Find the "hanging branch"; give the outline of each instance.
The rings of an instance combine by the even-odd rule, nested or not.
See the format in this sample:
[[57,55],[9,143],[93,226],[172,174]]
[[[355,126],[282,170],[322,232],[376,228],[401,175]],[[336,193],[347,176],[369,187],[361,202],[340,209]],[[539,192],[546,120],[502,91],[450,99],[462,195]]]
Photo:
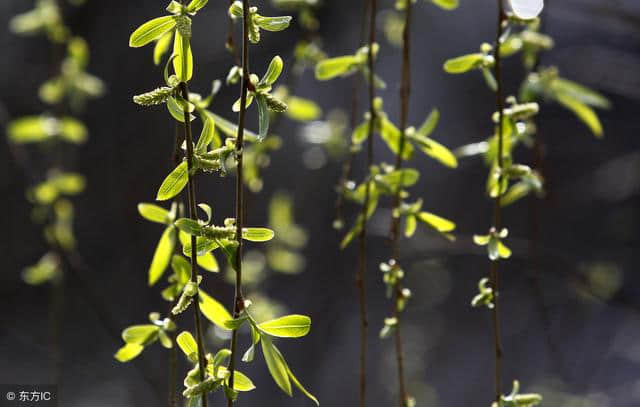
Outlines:
[[[397,171],[403,168],[403,158],[406,142],[406,134],[408,126],[409,105],[411,89],[411,28],[412,2],[407,0],[405,8],[405,19],[403,33],[402,66],[400,92],[401,111],[400,116],[400,128],[401,132],[399,150],[397,155],[394,169]],[[402,284],[398,283],[395,287],[392,315],[396,322],[395,329],[395,349],[397,370],[399,407],[406,405],[409,398],[406,388],[404,369],[404,361],[401,330],[401,313],[397,304],[403,299]],[[391,225],[391,243],[392,259],[398,259],[400,217],[392,214]],[[393,199],[393,212],[399,212],[401,201],[400,195],[403,183],[404,173],[401,173],[400,181],[395,191]]]
[[[248,0],[243,0],[243,16],[242,20],[243,24],[242,37],[242,71],[240,105],[240,109],[238,119],[238,130],[235,147],[237,168],[236,183],[236,239],[238,244],[235,259],[235,272],[236,276],[235,293],[233,312],[234,319],[238,318],[240,314],[244,309],[244,300],[242,290],[242,265],[243,243],[242,235],[244,220],[243,206],[244,202],[243,161],[244,135],[246,109],[246,104],[248,89],[250,83],[249,64],[249,4]],[[237,348],[237,329],[232,332],[231,347],[231,352],[229,366],[230,377],[229,382],[229,388],[234,389],[234,376]],[[227,406],[233,406],[233,399],[229,396]]]
[[[194,144],[193,141],[191,121],[188,109],[184,109],[184,130],[187,152],[186,156],[187,160],[188,176],[187,190],[188,202],[188,214],[190,219],[197,222],[195,182],[192,174],[194,153],[193,148]],[[194,322],[196,333],[196,340],[198,352],[198,360],[200,381],[203,382],[205,377],[207,363],[205,357],[206,354],[203,342],[199,294],[197,291],[193,298],[194,310]],[[198,287],[197,238],[195,235],[191,235],[191,254],[190,259],[192,272],[190,281]],[[185,101],[189,101],[189,94],[187,82],[182,81],[179,86],[182,97]],[[207,394],[205,391],[201,398],[203,407],[208,407]]]
[[[502,0],[497,0],[498,8],[498,14],[496,36],[494,51],[494,56],[495,60],[494,71],[497,85],[496,96],[496,106],[498,114],[498,143],[497,158],[498,168],[504,168],[503,155],[504,142],[503,137],[504,128],[503,124],[504,114],[504,103],[502,69],[502,65],[500,47],[503,32],[505,17],[503,2]],[[495,402],[499,404],[502,393],[502,366],[503,350],[501,340],[500,326],[499,295],[498,261],[490,261],[490,278],[491,288],[494,294],[494,298],[492,312],[492,320],[494,343],[494,354],[495,358],[494,362]],[[502,192],[500,191],[494,199],[494,215],[493,228],[497,231],[501,231],[501,202]],[[502,185],[502,172],[499,173],[498,185]]]
[[[336,220],[334,223],[334,228],[341,229],[344,225],[344,209],[346,184],[351,176],[353,167],[353,162],[358,152],[351,148],[348,156],[342,166],[342,172],[337,185],[338,192],[335,205],[336,211]],[[355,129],[358,123],[358,116],[360,101],[360,95],[361,75],[356,75],[353,80],[350,120],[350,129]],[[368,14],[369,0],[365,0],[363,4],[363,10],[361,20],[360,31],[358,43],[358,47],[361,47],[364,41],[366,33]]]

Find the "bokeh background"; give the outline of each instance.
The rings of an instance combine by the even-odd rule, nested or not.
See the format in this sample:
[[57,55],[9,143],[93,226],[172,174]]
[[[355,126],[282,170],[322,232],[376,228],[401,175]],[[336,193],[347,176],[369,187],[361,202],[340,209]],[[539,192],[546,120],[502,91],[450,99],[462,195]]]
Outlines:
[[[538,120],[544,143],[548,193],[544,200],[523,201],[505,210],[505,224],[510,227],[514,257],[501,266],[506,385],[519,378],[526,390],[543,392],[546,406],[622,407],[640,405],[640,305],[638,283],[640,207],[640,4],[634,0],[554,0],[546,11],[545,29],[556,39],[556,49],[543,55],[542,65],[558,65],[564,75],[607,94],[615,107],[600,115],[607,135],[599,141],[566,110],[545,103]],[[90,129],[90,140],[68,164],[88,176],[88,190],[77,199],[76,230],[84,263],[66,283],[61,340],[61,406],[119,406],[164,405],[166,397],[166,351],[155,345],[132,363],[121,365],[113,359],[123,327],[146,322],[148,311],[167,309],[156,289],[145,286],[147,267],[161,229],[140,219],[135,204],[150,201],[170,168],[174,125],[164,109],[143,109],[131,103],[131,96],[160,85],[162,71],[151,64],[151,49],[135,50],[127,47],[129,32],[143,21],[163,13],[163,1],[96,1],[66,12],[67,24],[91,44],[92,58],[89,71],[106,81],[107,96],[89,104],[84,118]],[[472,244],[471,235],[488,229],[491,204],[483,194],[486,169],[480,159],[464,160],[456,171],[418,157],[412,163],[423,175],[414,193],[425,198],[425,207],[458,222],[458,239],[454,244],[424,232],[401,250],[414,296],[405,315],[405,344],[409,388],[420,406],[489,405],[492,397],[493,365],[489,312],[469,307],[478,280],[489,271],[484,252]],[[354,283],[355,249],[338,250],[340,235],[332,227],[336,185],[341,162],[326,156],[303,137],[300,125],[284,119],[275,130],[284,139],[283,147],[272,155],[262,192],[250,196],[249,224],[265,224],[268,204],[275,191],[288,191],[294,200],[295,218],[309,234],[304,273],[287,275],[267,270],[261,290],[293,312],[311,315],[314,327],[307,339],[279,343],[298,378],[328,406],[350,406],[357,402],[357,303]],[[441,71],[444,59],[476,50],[480,42],[494,38],[494,1],[462,0],[458,11],[447,13],[421,1],[415,9],[413,82],[410,121],[417,125],[435,105],[443,115],[434,137],[451,148],[483,139],[489,134],[494,99],[479,75],[450,76]],[[37,260],[46,248],[38,228],[30,223],[30,205],[23,197],[29,180],[4,141],[0,145],[0,215],[2,268],[0,279],[0,383],[52,383],[56,374],[49,347],[50,286],[28,287],[20,278],[21,269]],[[19,38],[7,31],[8,18],[33,6],[31,1],[3,0],[0,5],[0,122],[45,110],[36,97],[38,87],[51,73],[49,44],[41,38]],[[390,309],[377,265],[388,258],[385,243],[390,203],[373,221],[367,282],[370,308],[369,406],[395,404],[396,375],[391,341],[379,341],[377,333]],[[225,1],[212,1],[195,19],[193,44],[197,66],[191,89],[206,93],[213,79],[226,77],[231,61],[223,46],[226,34]],[[326,51],[331,55],[350,54],[358,44],[361,2],[328,0],[318,13]],[[327,111],[334,107],[350,108],[351,80],[318,83],[308,71],[296,84],[295,94],[315,99]],[[307,405],[299,393],[292,401],[279,392],[259,358],[245,369],[259,388],[242,399],[242,405]],[[260,73],[275,53],[289,60],[299,32],[294,28],[285,34],[265,34],[259,47],[252,47],[252,68]],[[219,219],[233,215],[233,179],[205,178],[199,183],[198,200],[211,203]],[[385,109],[395,121],[398,115],[399,50],[381,39],[380,75],[388,81]],[[204,287],[227,305],[232,303],[233,289],[221,278],[207,274]],[[230,107],[237,96],[237,88],[223,88],[212,110],[234,120]],[[514,94],[523,74],[517,57],[506,63],[507,91]],[[375,148],[378,159],[392,160],[385,146]],[[521,161],[530,161],[530,151],[521,150]],[[383,0],[380,7],[391,10],[393,1]],[[208,339],[213,347],[216,332],[208,331]],[[538,250],[532,257],[532,237]],[[221,393],[212,402],[223,403]],[[270,15],[270,5],[260,5]]]

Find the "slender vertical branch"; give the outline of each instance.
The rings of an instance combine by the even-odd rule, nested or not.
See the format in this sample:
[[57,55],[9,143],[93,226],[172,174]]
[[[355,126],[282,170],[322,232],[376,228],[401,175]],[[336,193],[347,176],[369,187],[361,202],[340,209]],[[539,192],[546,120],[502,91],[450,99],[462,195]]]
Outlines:
[[[234,308],[233,317],[237,318],[244,308],[244,301],[242,289],[242,264],[243,246],[242,233],[244,225],[244,195],[243,164],[244,132],[246,112],[246,103],[249,84],[249,35],[248,30],[249,8],[249,4],[248,0],[243,0],[243,19],[242,42],[242,74],[240,104],[240,109],[238,121],[238,132],[236,140],[236,160],[237,164],[236,191],[236,238],[238,245],[235,260],[235,267],[236,274]],[[237,348],[237,330],[232,331],[231,348],[231,353],[229,367],[230,376],[229,381],[229,387],[233,390],[234,382],[234,376]],[[227,405],[230,407],[233,405],[233,400],[228,398]]]
[[[343,163],[341,176],[337,185],[337,189],[338,193],[335,206],[336,210],[336,219],[341,227],[344,221],[344,216],[343,212],[345,199],[344,194],[346,185],[351,175],[356,152],[350,149],[348,157]],[[353,83],[350,118],[350,127],[353,131],[357,125],[360,100],[360,95],[361,75],[354,75]],[[358,43],[358,47],[361,47],[365,39],[367,25],[369,0],[366,0],[363,5],[362,18]]]
[[[173,346],[169,351],[168,366],[169,364],[168,385],[168,407],[177,407],[178,404],[176,388],[177,384],[177,347]],[[185,139],[185,132],[181,123],[176,122],[175,129],[175,141],[174,150],[172,156],[172,162],[174,167],[180,164],[183,160],[182,145]],[[174,200],[174,205],[177,205],[178,217],[179,218],[183,217],[181,213],[184,210],[180,206],[181,197]],[[177,302],[177,297],[170,306],[168,314],[171,321],[175,323],[175,318],[171,311]],[[170,335],[172,342],[176,343],[177,332],[173,331]],[[177,242],[179,233],[179,232],[175,229],[175,236]],[[179,253],[178,246],[175,251]]]
[[[197,220],[196,197],[194,179],[192,173],[194,152],[193,149],[193,140],[190,115],[189,111],[185,107],[184,112],[184,131],[187,149],[188,184],[187,187],[189,217],[193,220]],[[199,373],[200,382],[204,381],[206,371],[205,348],[204,350],[199,299],[199,293],[197,292],[193,299],[194,307],[194,319],[198,351]],[[191,277],[191,281],[197,285],[198,281],[198,269],[196,248],[197,244],[195,235],[191,235],[192,252],[190,257],[192,270]],[[189,101],[189,93],[187,84],[184,82],[180,82],[180,89],[182,97],[185,101]],[[207,393],[203,391],[202,398],[202,407],[208,407]]]
[[[498,111],[498,153],[497,157],[499,170],[503,170],[503,151],[504,147],[503,132],[504,100],[503,89],[502,66],[500,51],[501,38],[503,34],[505,17],[504,8],[502,0],[497,0],[498,8],[498,13],[496,39],[494,49],[495,66],[494,69],[497,83],[496,100],[496,107]],[[495,401],[499,403],[502,392],[502,366],[503,350],[501,341],[500,324],[499,291],[498,264],[497,261],[491,261],[490,270],[490,279],[491,285],[494,295],[494,306],[492,310],[492,320],[494,341],[495,361],[494,377],[495,383]],[[500,231],[502,222],[501,215],[501,200],[502,192],[499,186],[499,191],[494,201],[494,227],[496,231]],[[498,185],[501,186],[503,181],[501,171],[498,181]]]
[[370,119],[368,132],[366,168],[366,182],[365,195],[361,215],[362,226],[359,235],[359,244],[358,267],[356,278],[356,283],[359,294],[360,338],[360,407],[366,406],[366,375],[368,322],[366,300],[366,287],[367,219],[371,193],[370,172],[373,163],[374,141],[374,132],[376,120],[376,113],[374,104],[375,92],[375,88],[373,77],[375,71],[374,66],[374,56],[373,47],[376,40],[376,26],[377,0],[369,0],[369,15],[368,66],[371,77],[369,79],[368,94],[370,109]]
[[[395,170],[401,170],[403,165],[403,155],[405,150],[406,140],[406,130],[408,126],[409,105],[411,88],[411,31],[412,1],[406,1],[405,20],[403,34],[402,67],[400,93],[400,103],[401,107],[400,122],[401,133],[399,150],[396,157]],[[404,369],[404,361],[401,330],[401,316],[397,305],[402,296],[402,287],[399,281],[395,288],[393,307],[393,316],[397,322],[395,328],[395,347],[398,382],[398,389],[399,403],[400,407],[406,405],[408,398],[406,387]],[[400,218],[393,215],[395,209],[399,208],[401,203],[400,194],[403,182],[403,177],[401,175],[399,184],[394,193],[391,226],[391,245],[392,255],[394,260],[398,259],[399,239],[399,230]]]

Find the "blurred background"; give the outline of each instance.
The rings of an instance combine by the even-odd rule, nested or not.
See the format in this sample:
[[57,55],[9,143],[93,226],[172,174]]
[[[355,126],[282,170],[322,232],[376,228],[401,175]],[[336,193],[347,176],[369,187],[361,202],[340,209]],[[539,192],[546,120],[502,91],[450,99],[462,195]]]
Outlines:
[[[640,4],[633,0],[562,0],[549,3],[543,28],[556,40],[556,47],[542,56],[541,65],[557,65],[563,75],[606,94],[614,108],[600,113],[606,137],[597,140],[571,113],[553,104],[542,104],[538,122],[543,144],[547,193],[544,199],[528,198],[504,210],[514,257],[500,266],[506,389],[512,379],[519,379],[525,390],[543,393],[546,406],[622,407],[640,405],[640,279],[636,274],[639,258],[640,192]],[[145,285],[148,266],[162,228],[139,218],[137,203],[152,202],[159,185],[171,168],[175,126],[164,108],[144,109],[132,103],[131,96],[162,85],[162,69],[153,65],[151,47],[138,50],[127,47],[130,33],[142,22],[164,13],[165,1],[89,1],[83,8],[65,7],[66,24],[91,44],[90,71],[106,83],[106,96],[89,103],[83,117],[90,131],[90,139],[64,165],[86,175],[88,189],[75,199],[78,250],[83,260],[65,284],[60,339],[60,406],[119,406],[164,405],[166,398],[167,352],[156,344],[131,363],[121,364],[112,357],[121,344],[120,333],[126,326],[147,321],[148,312],[167,310],[158,288]],[[402,248],[402,260],[414,296],[403,318],[408,385],[419,406],[490,406],[493,386],[493,350],[489,312],[469,307],[479,279],[489,273],[485,251],[472,244],[471,235],[488,230],[492,204],[483,191],[487,172],[482,159],[464,159],[454,171],[417,155],[411,164],[423,173],[413,193],[425,198],[425,209],[457,221],[457,240],[452,243],[423,230]],[[264,188],[249,197],[249,225],[266,225],[273,196],[290,198],[295,222],[307,231],[307,245],[296,249],[297,260],[305,262],[302,272],[277,272],[262,252],[253,252],[249,260],[259,271],[260,293],[286,311],[311,315],[314,327],[306,339],[278,342],[295,374],[326,405],[354,406],[357,401],[358,320],[355,281],[356,249],[338,250],[342,233],[333,229],[335,192],[343,158],[320,146],[309,126],[284,119],[272,130],[282,138],[282,147],[270,155],[270,165],[263,169]],[[29,286],[20,277],[25,266],[35,263],[46,250],[40,227],[31,222],[31,204],[24,199],[30,180],[5,140],[0,147],[1,228],[0,317],[0,383],[51,383],[57,379],[50,346],[51,285]],[[479,74],[448,75],[441,69],[445,59],[476,51],[482,41],[491,41],[495,34],[494,1],[462,0],[460,9],[448,13],[421,1],[415,8],[413,71],[410,122],[418,126],[433,107],[439,107],[443,118],[433,138],[452,148],[485,139],[490,133],[494,99]],[[50,46],[42,37],[18,38],[6,28],[11,17],[32,8],[32,1],[2,0],[0,8],[0,46],[0,125],[23,115],[38,114],[47,108],[37,98],[38,88],[51,74]],[[377,334],[390,310],[378,264],[387,260],[388,203],[372,221],[367,283],[370,315],[369,406],[395,404],[396,379],[392,340],[380,341]],[[193,45],[196,67],[191,89],[207,95],[212,79],[225,79],[232,61],[224,46],[227,31],[226,2],[213,1],[195,17]],[[363,2],[327,0],[317,12],[325,51],[332,56],[351,54],[358,46]],[[384,38],[384,22],[394,1],[381,2],[379,73],[386,80],[385,109],[395,122],[399,117],[400,50]],[[308,69],[295,84],[295,95],[315,100],[326,113],[336,108],[350,109],[352,79],[319,83]],[[275,387],[260,357],[244,370],[259,387],[242,397],[242,405],[309,405],[300,393],[290,400]],[[252,47],[251,69],[261,74],[274,54],[289,62],[300,32],[295,24],[286,34],[265,33],[259,47]],[[217,219],[233,216],[233,178],[199,177],[198,199],[212,205]],[[205,276],[204,288],[225,304],[231,305],[233,290],[222,274]],[[231,120],[236,120],[230,108],[239,90],[224,86],[210,109]],[[505,62],[506,93],[515,94],[524,74],[518,57]],[[225,344],[211,327],[206,334],[211,347]],[[378,142],[376,159],[391,162],[389,150]],[[259,8],[265,16],[279,14],[264,0]],[[531,163],[531,150],[520,149],[518,160]],[[252,110],[249,128],[258,127]],[[363,168],[362,157],[357,157],[355,168]],[[185,317],[182,325],[191,328],[191,318]],[[243,348],[250,342],[246,335],[240,340]],[[188,366],[181,360],[180,378]],[[349,206],[349,222],[357,212]],[[222,404],[222,392],[212,402]]]

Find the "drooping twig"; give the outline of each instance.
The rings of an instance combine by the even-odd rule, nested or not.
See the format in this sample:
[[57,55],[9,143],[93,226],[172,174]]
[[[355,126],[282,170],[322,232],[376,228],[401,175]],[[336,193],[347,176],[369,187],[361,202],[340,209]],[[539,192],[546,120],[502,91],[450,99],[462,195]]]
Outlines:
[[[409,105],[411,89],[411,30],[412,2],[407,0],[405,11],[405,20],[403,34],[402,67],[400,93],[400,106],[401,110],[400,119],[400,127],[401,131],[399,151],[396,157],[395,170],[401,170],[403,165],[403,158],[406,142],[406,130],[408,126]],[[404,369],[404,361],[401,330],[401,316],[398,307],[398,302],[402,297],[402,285],[398,282],[395,287],[393,306],[393,316],[396,320],[395,333],[395,348],[397,369],[399,405],[402,407],[407,403],[408,397],[405,380]],[[399,240],[399,230],[400,218],[392,215],[391,225],[391,244],[392,256],[395,261],[398,258]],[[400,195],[403,182],[401,172],[400,182],[394,193],[393,202],[393,206],[394,210],[400,207],[401,200]]]
[[[236,274],[235,291],[233,310],[233,315],[236,319],[244,308],[244,299],[242,289],[242,261],[243,249],[242,232],[244,224],[244,195],[243,162],[244,132],[246,112],[246,102],[250,80],[249,75],[249,34],[248,30],[249,8],[249,4],[248,0],[243,0],[243,19],[242,42],[242,76],[241,85],[240,108],[238,123],[238,133],[236,139],[236,161],[237,165],[236,188],[236,239],[238,243],[234,266]],[[229,379],[229,387],[233,390],[234,382],[234,376],[237,348],[237,330],[232,331],[231,348],[231,353],[229,365],[230,378]],[[229,407],[233,406],[233,400],[229,396],[226,403]]]
[[[503,168],[503,150],[504,146],[503,133],[504,100],[503,89],[502,66],[500,51],[500,45],[503,32],[505,17],[504,8],[502,0],[497,0],[498,8],[498,13],[496,39],[494,49],[495,66],[494,71],[497,83],[496,98],[496,106],[498,113],[498,149],[497,156],[499,170]],[[500,325],[499,292],[498,261],[491,261],[490,268],[490,281],[494,296],[494,306],[492,309],[492,321],[494,342],[495,364],[494,370],[495,390],[495,401],[499,404],[502,391],[502,364],[503,350],[501,340]],[[501,230],[501,201],[502,191],[499,191],[494,201],[494,222],[493,226],[496,231]],[[502,171],[498,180],[498,186],[502,185]]]
[[[188,109],[184,109],[184,131],[187,150],[188,184],[187,183],[188,205],[189,217],[193,220],[197,220],[196,198],[194,178],[192,174],[194,152],[193,149],[193,140],[190,114]],[[199,377],[201,382],[204,381],[207,363],[205,357],[206,352],[204,348],[199,299],[199,293],[197,292],[193,299],[194,307],[194,321],[196,333],[196,339],[198,350]],[[197,287],[198,281],[197,246],[196,236],[191,234],[191,244],[192,249],[190,261],[192,270],[191,276],[191,280]],[[189,92],[186,82],[180,82],[180,91],[185,102],[189,100]],[[207,392],[202,392],[202,407],[208,407]]]

